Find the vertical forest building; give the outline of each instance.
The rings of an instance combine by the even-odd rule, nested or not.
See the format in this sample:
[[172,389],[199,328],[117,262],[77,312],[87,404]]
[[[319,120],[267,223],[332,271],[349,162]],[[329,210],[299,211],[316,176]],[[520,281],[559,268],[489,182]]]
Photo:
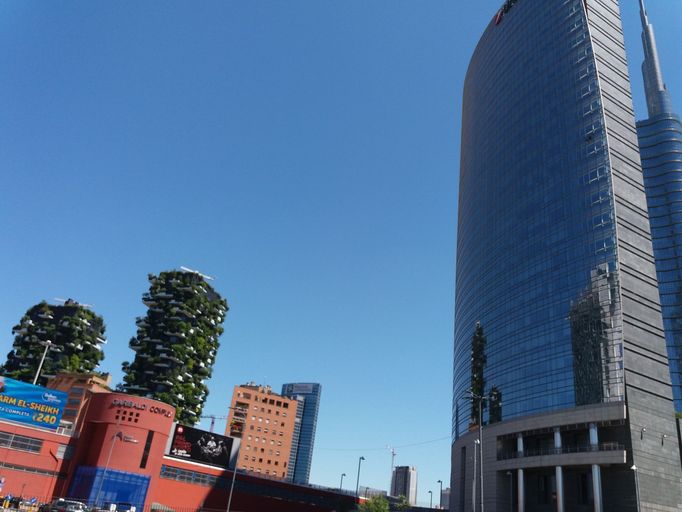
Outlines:
[[104,336],[105,326],[102,318],[86,307],[70,299],[59,305],[51,305],[44,301],[30,308],[12,331],[15,336],[12,350],[8,353],[7,360],[0,370],[3,375],[29,383],[33,382],[44,353],[45,358],[37,384],[45,385],[49,377],[61,372],[86,373],[93,372],[105,356],[100,346],[106,343]]
[[228,307],[227,303],[207,282],[207,277],[192,271],[166,271],[157,275],[149,274],[150,289],[143,296],[143,302],[148,308],[147,314],[137,319],[137,335],[130,340],[129,345],[136,353],[133,362],[123,362],[124,382],[120,387],[126,392],[163,401],[176,407],[176,417],[181,424],[194,425],[198,420],[208,393],[206,382],[211,375],[219,344],[219,337],[223,330],[222,326]]

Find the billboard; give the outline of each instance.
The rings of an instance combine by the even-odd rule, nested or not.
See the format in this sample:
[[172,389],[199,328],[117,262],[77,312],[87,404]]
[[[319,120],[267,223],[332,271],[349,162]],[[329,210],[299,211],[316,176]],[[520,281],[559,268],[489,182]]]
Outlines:
[[6,377],[0,376],[0,419],[12,421],[34,426],[56,430],[59,425],[62,414],[67,401],[67,394],[63,392],[29,384]]
[[177,425],[170,448],[170,455],[177,458],[205,463],[225,468],[229,467],[231,453],[233,442],[232,438],[182,425]]

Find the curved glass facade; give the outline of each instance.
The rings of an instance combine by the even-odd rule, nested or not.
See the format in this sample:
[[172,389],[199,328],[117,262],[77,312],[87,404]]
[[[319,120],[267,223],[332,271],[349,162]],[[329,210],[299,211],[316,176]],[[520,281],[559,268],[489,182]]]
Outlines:
[[501,411],[496,409],[493,421],[538,412],[624,398],[621,300],[611,159],[608,151],[602,94],[584,6],[581,0],[561,2],[520,1],[490,22],[475,51],[468,70],[464,89],[457,246],[453,401],[453,439],[470,428],[471,403],[462,397],[471,386],[472,335],[479,321],[486,337],[485,394],[495,387],[501,395]]
[[682,412],[682,124],[676,115],[669,113],[657,115],[637,124],[644,177],[657,273],[675,407],[676,412]]

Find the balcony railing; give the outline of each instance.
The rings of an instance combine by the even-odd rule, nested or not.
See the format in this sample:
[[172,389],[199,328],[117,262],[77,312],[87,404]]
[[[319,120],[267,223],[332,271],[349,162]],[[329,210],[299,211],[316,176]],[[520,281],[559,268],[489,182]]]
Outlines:
[[617,451],[625,451],[625,446],[619,443],[611,442],[607,442],[596,445],[587,444],[583,445],[573,445],[563,446],[559,448],[553,447],[534,449],[527,449],[522,452],[515,451],[499,451],[497,457],[498,460],[505,460],[518,458],[542,456],[558,455],[574,453],[602,452]]

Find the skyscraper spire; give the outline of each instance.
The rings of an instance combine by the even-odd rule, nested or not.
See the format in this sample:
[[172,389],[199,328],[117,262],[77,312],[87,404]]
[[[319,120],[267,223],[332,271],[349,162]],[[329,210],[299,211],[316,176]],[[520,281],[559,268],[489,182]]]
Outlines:
[[640,15],[643,29],[642,36],[645,57],[642,66],[648,113],[649,117],[653,117],[659,114],[664,113],[672,112],[672,105],[671,100],[663,79],[656,44],[653,27],[649,22],[644,2],[644,0],[640,0]]

